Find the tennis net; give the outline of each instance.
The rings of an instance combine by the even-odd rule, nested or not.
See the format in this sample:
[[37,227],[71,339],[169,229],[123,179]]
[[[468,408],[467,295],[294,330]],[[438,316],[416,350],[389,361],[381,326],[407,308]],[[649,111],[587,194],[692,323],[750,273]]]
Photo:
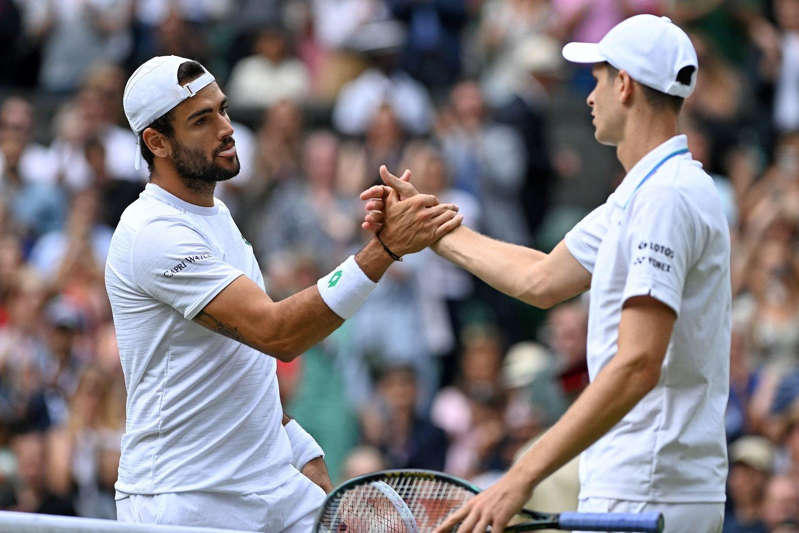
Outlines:
[[147,524],[132,524],[100,519],[71,517],[4,511],[0,511],[0,532],[29,533],[167,533],[242,533],[244,532],[225,529],[172,526],[162,526]]

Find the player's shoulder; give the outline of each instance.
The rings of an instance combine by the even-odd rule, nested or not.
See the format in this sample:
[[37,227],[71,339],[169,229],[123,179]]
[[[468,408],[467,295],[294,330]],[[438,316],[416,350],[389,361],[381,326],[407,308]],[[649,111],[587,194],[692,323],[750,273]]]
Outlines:
[[639,191],[635,202],[637,210],[655,210],[662,213],[668,211],[678,216],[688,216],[698,225],[718,229],[727,224],[722,201],[713,179],[702,167],[698,161],[686,158],[675,162]]
[[188,214],[173,206],[142,195],[125,209],[116,228],[112,242],[112,246],[117,245],[130,249],[142,247],[153,250],[161,249],[177,241],[202,239],[202,235]]
[[185,220],[185,213],[176,207],[164,202],[159,201],[145,194],[141,194],[138,199],[131,203],[123,212],[120,218],[120,225],[133,230],[137,230],[145,227],[155,220],[173,220],[178,221]]

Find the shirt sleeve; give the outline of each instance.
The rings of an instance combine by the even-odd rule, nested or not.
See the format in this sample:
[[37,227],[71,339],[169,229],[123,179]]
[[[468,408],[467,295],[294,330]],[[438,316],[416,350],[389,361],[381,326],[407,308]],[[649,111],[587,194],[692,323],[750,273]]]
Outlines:
[[667,305],[679,316],[687,272],[695,261],[698,231],[695,218],[686,199],[676,190],[665,188],[652,188],[645,193],[641,192],[630,207],[633,211],[627,221],[628,229],[623,245],[627,246],[629,264],[622,302],[634,296],[649,295]]
[[169,219],[156,219],[148,223],[137,235],[131,251],[135,282],[151,297],[174,308],[187,319],[192,319],[220,292],[234,280],[244,273],[224,261],[219,251],[205,237],[182,221]]
[[603,204],[595,209],[587,215],[571,230],[566,235],[564,239],[566,246],[573,257],[589,272],[593,274],[598,249],[607,230],[607,218],[606,216],[607,204]]

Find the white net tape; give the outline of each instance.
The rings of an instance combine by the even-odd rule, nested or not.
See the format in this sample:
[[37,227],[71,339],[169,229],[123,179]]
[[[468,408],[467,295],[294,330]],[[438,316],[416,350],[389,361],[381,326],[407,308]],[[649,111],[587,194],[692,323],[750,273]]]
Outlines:
[[110,520],[68,517],[27,513],[0,511],[0,532],[27,533],[167,533],[244,533],[239,531],[223,529],[171,526],[160,526],[148,524],[136,524],[122,523]]

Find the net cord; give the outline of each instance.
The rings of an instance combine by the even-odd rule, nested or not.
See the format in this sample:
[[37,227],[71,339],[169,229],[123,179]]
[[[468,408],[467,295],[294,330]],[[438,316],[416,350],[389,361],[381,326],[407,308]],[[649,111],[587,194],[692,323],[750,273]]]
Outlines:
[[246,533],[238,530],[197,527],[173,526],[162,526],[150,524],[140,524],[124,523],[111,520],[72,517],[5,511],[0,511],[0,532],[29,533],[168,533]]

